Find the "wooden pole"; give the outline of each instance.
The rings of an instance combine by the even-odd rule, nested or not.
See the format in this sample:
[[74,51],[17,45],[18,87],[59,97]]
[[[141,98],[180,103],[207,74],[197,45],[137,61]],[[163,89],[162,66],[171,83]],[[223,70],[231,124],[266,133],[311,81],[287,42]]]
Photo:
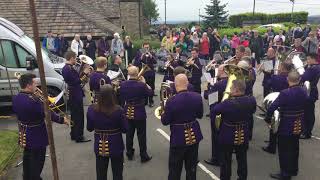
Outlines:
[[34,39],[36,50],[37,57],[37,61],[41,83],[41,89],[43,93],[44,99],[44,108],[46,125],[47,125],[48,136],[50,147],[51,160],[52,164],[52,168],[54,180],[59,180],[57,164],[53,134],[52,129],[51,115],[49,110],[48,95],[45,76],[41,49],[40,42],[41,44],[40,40],[38,28],[37,19],[34,0],[29,0],[32,22]]

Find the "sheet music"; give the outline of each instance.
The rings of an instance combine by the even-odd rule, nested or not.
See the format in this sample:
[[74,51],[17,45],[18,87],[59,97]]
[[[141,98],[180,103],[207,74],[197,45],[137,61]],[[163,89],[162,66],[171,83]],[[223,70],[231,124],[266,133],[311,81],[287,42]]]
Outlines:
[[204,72],[203,74],[207,82],[210,83],[212,80],[211,74],[207,72]]
[[213,104],[218,101],[218,92],[215,92],[210,94],[209,93],[208,98],[209,106]]
[[112,80],[118,77],[121,73],[119,72],[108,70],[107,75],[111,80]]
[[272,60],[266,60],[268,61],[264,61],[263,65],[263,69],[268,72],[271,72],[273,69],[273,64]]
[[56,97],[54,104],[57,104],[59,100],[63,97],[64,91],[59,92],[61,93]]

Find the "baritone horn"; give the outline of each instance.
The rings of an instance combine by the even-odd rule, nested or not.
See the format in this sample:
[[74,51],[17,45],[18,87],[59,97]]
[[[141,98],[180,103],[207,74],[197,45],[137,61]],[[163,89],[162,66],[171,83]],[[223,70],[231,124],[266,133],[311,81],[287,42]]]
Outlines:
[[172,93],[171,89],[170,84],[166,82],[162,82],[161,84],[160,93],[160,106],[156,108],[154,113],[156,118],[160,120],[162,115],[163,115],[165,106],[168,99],[173,96]]

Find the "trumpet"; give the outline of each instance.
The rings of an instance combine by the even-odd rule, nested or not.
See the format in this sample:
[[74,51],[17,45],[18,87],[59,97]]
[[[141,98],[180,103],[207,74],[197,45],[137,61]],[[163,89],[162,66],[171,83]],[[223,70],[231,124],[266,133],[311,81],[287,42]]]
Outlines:
[[212,61],[205,66],[205,70],[208,71],[209,71],[218,64],[216,63],[215,59],[212,60]]
[[236,59],[236,56],[234,56],[230,58],[223,62],[223,64],[235,64],[236,62],[235,63]]
[[[185,66],[188,67],[190,67],[192,65],[199,69],[200,69],[196,63],[195,65],[195,60],[192,56],[191,58],[189,58]],[[191,64],[192,63],[194,64]]]
[[[68,125],[71,127],[73,126],[73,122],[69,119],[69,115],[68,115],[60,109],[60,106],[64,105],[62,104],[63,105],[57,106],[56,103],[57,100],[59,95],[55,97],[52,97],[48,96],[49,108],[52,112],[56,112],[53,110],[58,110],[59,112],[60,113],[69,120],[70,124]],[[42,90],[37,87],[36,86],[35,92],[32,94],[35,96],[42,102],[46,101],[45,100],[45,98],[44,98]],[[21,74],[17,72],[13,75],[18,79],[20,79],[21,75]]]

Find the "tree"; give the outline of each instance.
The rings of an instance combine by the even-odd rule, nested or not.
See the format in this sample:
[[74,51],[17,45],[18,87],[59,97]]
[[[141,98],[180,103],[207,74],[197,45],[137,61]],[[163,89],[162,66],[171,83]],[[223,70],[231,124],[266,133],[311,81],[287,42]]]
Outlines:
[[146,19],[150,22],[151,25],[152,21],[154,21],[158,20],[159,16],[158,8],[157,5],[154,0],[143,0],[143,14]]
[[206,27],[209,27],[216,28],[220,27],[227,22],[228,12],[224,10],[227,5],[228,4],[221,4],[221,1],[219,0],[211,0],[210,4],[205,6],[207,7],[205,9],[207,15],[201,15],[202,18],[204,18],[204,23]]

